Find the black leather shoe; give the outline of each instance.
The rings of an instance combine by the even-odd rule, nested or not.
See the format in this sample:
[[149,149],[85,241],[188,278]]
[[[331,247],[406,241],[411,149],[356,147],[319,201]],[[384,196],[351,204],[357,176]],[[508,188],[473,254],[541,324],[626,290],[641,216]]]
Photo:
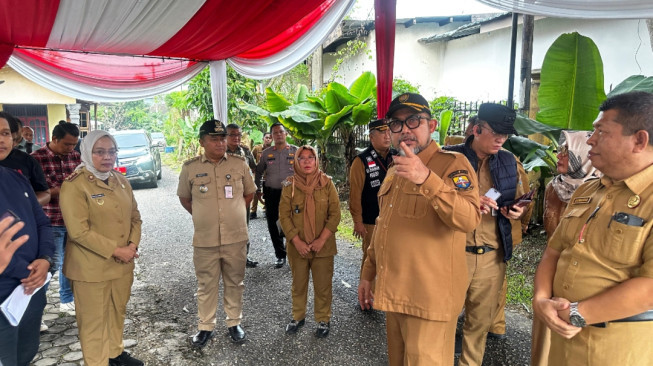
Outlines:
[[191,340],[191,345],[199,348],[203,348],[213,336],[215,332],[211,331],[200,331],[194,335]]
[[293,334],[297,333],[298,329],[303,326],[305,325],[305,319],[303,319],[299,321],[293,320],[289,323],[287,325],[285,330],[287,334]]
[[255,212],[251,212],[250,215],[250,220],[257,219],[257,213]]
[[247,268],[256,268],[258,266],[258,262],[256,261],[250,260],[252,259],[247,258],[246,265]]
[[487,337],[488,338],[496,339],[499,340],[503,340],[507,338],[506,334],[502,334],[490,332],[488,332]]
[[318,338],[324,338],[328,336],[330,328],[330,322],[319,322],[316,330],[315,335]]
[[127,352],[123,351],[120,355],[115,358],[109,358],[109,366],[143,366],[144,364],[143,362],[133,357]]
[[282,268],[286,262],[286,259],[284,258],[278,258],[275,263],[275,268]]
[[244,341],[246,337],[246,333],[245,332],[240,325],[236,325],[238,326],[233,326],[228,328],[229,333],[232,340],[234,342],[238,343]]

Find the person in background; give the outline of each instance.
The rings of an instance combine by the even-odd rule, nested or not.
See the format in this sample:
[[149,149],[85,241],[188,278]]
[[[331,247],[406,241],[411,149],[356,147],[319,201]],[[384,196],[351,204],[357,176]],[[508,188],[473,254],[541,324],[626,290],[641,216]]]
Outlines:
[[[386,312],[386,321],[389,364],[393,366],[402,364],[451,365],[454,359],[454,342],[457,317],[463,306],[467,276],[465,253],[465,233],[476,229],[480,220],[478,185],[476,175],[468,160],[461,154],[444,151],[430,138],[438,123],[431,116],[428,102],[420,94],[404,93],[393,100],[386,115],[393,145],[400,150],[379,191],[379,214],[371,243],[368,249],[358,290],[359,303],[362,309],[374,308]],[[376,277],[375,292],[371,292],[371,283]]]
[[[465,321],[463,326],[462,353],[459,361],[459,365],[482,365],[487,335],[498,309],[499,299],[504,281],[506,262],[511,258],[514,245],[521,242],[521,217],[526,206],[517,205],[515,199],[529,191],[528,177],[516,156],[501,147],[510,136],[515,133],[514,124],[516,112],[507,106],[493,103],[485,103],[480,106],[472,134],[462,144],[445,147],[446,150],[459,152],[465,155],[476,172],[479,180],[480,209],[482,214],[480,225],[473,231],[467,234],[466,253],[468,276],[465,305]],[[499,191],[500,196],[492,198],[487,194],[491,190]]]
[[[558,150],[557,175],[547,184],[544,196],[544,206],[543,221],[547,239],[550,239],[559,223],[572,195],[579,186],[589,179],[596,178],[599,174],[593,167],[589,158],[590,146],[586,143],[592,133],[584,131],[561,131]],[[533,317],[531,351],[531,366],[548,366],[548,355],[550,347],[550,329],[537,317]]]
[[279,212],[279,218],[284,232],[291,245],[287,246],[289,264],[292,272],[292,320],[286,327],[286,334],[295,334],[305,323],[309,276],[312,276],[314,293],[314,317],[317,324],[315,336],[322,339],[328,336],[330,328],[332,293],[332,281],[334,269],[334,257],[337,253],[335,234],[341,217],[338,193],[331,179],[319,169],[317,152],[313,147],[306,145],[299,148],[295,156],[295,174],[284,181]]
[[[259,163],[262,153],[262,151],[266,149],[271,146],[272,141],[272,137],[270,132],[266,132],[263,136],[263,143],[255,146],[252,150],[252,154],[254,157],[257,165]],[[259,200],[258,195],[255,195],[254,200],[252,204],[250,215],[250,219],[257,219],[257,208]],[[265,202],[261,201],[263,209],[265,212]]]
[[[39,334],[42,317],[46,302],[46,289],[42,287],[46,281],[51,266],[54,249],[52,230],[48,219],[37,200],[33,191],[25,177],[11,169],[0,167],[0,215],[7,217],[0,222],[0,228],[5,228],[16,219],[23,222],[3,232],[0,238],[0,243],[3,261],[9,262],[0,275],[0,303],[4,302],[17,286],[23,285],[25,294],[32,295],[22,319],[17,325],[12,325],[3,313],[0,313],[0,365],[28,366],[39,349]],[[3,114],[0,118],[0,160],[4,160],[13,149],[13,140],[7,116]],[[12,257],[6,258],[7,253],[26,238],[25,243],[16,250]]]
[[[248,148],[241,144],[242,134],[242,128],[236,124],[229,124],[226,126],[227,134],[227,145],[226,154],[239,156],[244,158],[252,173],[254,173],[256,168],[256,162],[254,157]],[[246,268],[256,268],[259,262],[250,259],[249,254],[250,243],[248,239],[247,246],[247,255]],[[246,214],[247,224],[249,226],[250,214],[250,209],[248,205]]]
[[55,240],[55,251],[53,272],[59,271],[60,312],[69,315],[75,315],[75,305],[73,292],[70,287],[69,281],[61,270],[65,253],[66,239],[67,233],[59,203],[59,195],[61,186],[64,181],[81,163],[80,154],[73,150],[79,139],[79,128],[74,124],[61,121],[54,128],[52,134],[52,140],[43,147],[33,152],[32,156],[40,163],[50,190],[51,200],[43,208],[46,214],[50,219]]
[[247,206],[251,201],[256,190],[250,171],[243,156],[227,154],[227,131],[223,123],[217,120],[208,120],[201,125],[199,133],[199,141],[204,150],[203,154],[185,162],[180,173],[177,193],[181,204],[192,216],[194,226],[193,245],[193,259],[198,285],[197,295],[199,322],[198,331],[190,340],[192,346],[202,348],[214,336],[218,299],[220,277],[223,277],[224,297],[223,302],[226,315],[226,323],[231,340],[236,343],[244,341],[247,335],[241,325],[248,236],[247,223]]
[[[284,244],[283,236],[277,224],[278,218],[279,203],[281,198],[282,182],[288,177],[294,174],[294,170],[293,165],[295,161],[295,155],[297,147],[286,142],[287,133],[283,125],[277,122],[271,125],[270,131],[275,145],[264,150],[256,169],[256,176],[255,181],[258,188],[257,193],[259,199],[264,198],[266,205],[266,219],[271,239],[275,252],[276,259],[275,268],[282,268],[286,261],[286,247]],[[265,180],[261,179],[265,176]]]
[[[24,126],[22,129],[22,134],[23,138],[27,141],[28,144],[32,144],[33,146],[34,131],[31,127],[27,126]],[[32,151],[28,152],[31,153],[31,152]]]
[[361,272],[367,255],[367,249],[371,241],[379,210],[377,194],[386,175],[395,151],[391,150],[390,132],[384,119],[378,119],[368,123],[370,146],[357,156],[351,164],[349,175],[350,187],[349,208],[354,224],[354,235],[362,240],[362,249]]
[[[50,200],[50,191],[41,166],[38,161],[28,154],[15,148],[13,148],[9,154],[4,160],[0,161],[0,165],[14,170],[20,173],[27,178],[35,193],[38,201],[41,206],[46,205]],[[12,135],[19,132],[19,125],[16,118],[5,112],[0,111],[0,118],[6,119],[9,123]]]
[[15,117],[12,117],[19,126],[16,132],[11,131],[14,139],[14,148],[19,150],[28,154],[32,154],[33,144],[31,141],[27,141],[23,136],[22,132],[23,128],[23,124],[21,120]]
[[117,143],[110,133],[96,129],[89,133],[82,144],[81,165],[61,184],[60,205],[68,236],[63,269],[64,274],[70,279],[77,311],[76,315],[82,352],[85,366],[143,366],[143,362],[124,351],[123,333],[127,304],[129,300],[134,276],[134,259],[139,258],[138,249],[141,236],[141,217],[130,185],[127,179],[113,169],[117,154]]
[[594,132],[587,142],[591,148],[588,154],[593,167],[604,175],[599,179],[593,179],[580,185],[573,194],[558,226],[549,241],[535,275],[533,305],[534,314],[552,330],[548,365],[650,365],[653,359],[653,352],[648,335],[653,334],[653,236],[653,108],[653,94],[639,91],[613,95],[601,104],[599,113],[593,124]]

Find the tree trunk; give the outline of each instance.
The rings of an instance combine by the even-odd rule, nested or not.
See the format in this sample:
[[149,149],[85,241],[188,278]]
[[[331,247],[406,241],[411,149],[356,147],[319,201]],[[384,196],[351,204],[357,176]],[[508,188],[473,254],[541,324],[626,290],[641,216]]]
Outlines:
[[349,184],[349,172],[351,165],[357,154],[356,153],[355,137],[353,129],[347,131],[343,131],[342,137],[345,142],[345,161],[346,165],[345,176],[345,180],[347,187]]

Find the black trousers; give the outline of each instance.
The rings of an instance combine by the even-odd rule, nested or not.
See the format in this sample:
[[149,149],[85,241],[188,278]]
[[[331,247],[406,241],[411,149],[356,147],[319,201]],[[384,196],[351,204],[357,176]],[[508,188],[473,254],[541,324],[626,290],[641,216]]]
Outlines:
[[279,218],[279,207],[282,190],[266,187],[264,186],[263,190],[265,203],[266,203],[266,217],[268,228],[273,246],[275,251],[275,254],[278,259],[282,259],[286,257],[286,251],[282,236],[277,226],[277,221]]

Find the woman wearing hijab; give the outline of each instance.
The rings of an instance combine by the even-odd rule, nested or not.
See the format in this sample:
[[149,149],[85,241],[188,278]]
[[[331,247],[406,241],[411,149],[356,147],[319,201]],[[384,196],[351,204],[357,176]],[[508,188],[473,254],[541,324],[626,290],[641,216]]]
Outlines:
[[63,271],[71,283],[74,294],[79,335],[85,365],[144,365],[123,350],[123,330],[127,303],[129,299],[133,280],[134,259],[139,257],[137,252],[141,234],[141,219],[129,181],[113,169],[117,152],[117,143],[108,132],[96,130],[89,133],[81,144],[81,163],[62,185],[60,195],[60,204],[68,235]]
[[[555,176],[545,189],[543,221],[546,234],[548,240],[556,229],[574,191],[587,180],[598,176],[598,171],[592,167],[591,162],[588,157],[588,153],[591,147],[586,143],[592,132],[582,131],[573,132],[569,131],[562,131],[559,141],[557,171],[559,175]],[[532,338],[531,365],[544,366],[548,364],[548,356],[550,345],[550,329],[537,318],[533,316]]]
[[331,178],[319,170],[317,152],[312,146],[302,146],[296,151],[294,164],[295,174],[284,181],[279,211],[280,222],[286,237],[292,244],[287,246],[287,253],[292,275],[292,320],[286,327],[286,334],[294,334],[305,322],[309,274],[312,275],[314,292],[314,318],[318,324],[315,334],[319,339],[328,336],[330,328],[332,293],[332,280],[334,269],[334,257],[337,252],[335,236],[340,219],[340,207],[338,194]]

